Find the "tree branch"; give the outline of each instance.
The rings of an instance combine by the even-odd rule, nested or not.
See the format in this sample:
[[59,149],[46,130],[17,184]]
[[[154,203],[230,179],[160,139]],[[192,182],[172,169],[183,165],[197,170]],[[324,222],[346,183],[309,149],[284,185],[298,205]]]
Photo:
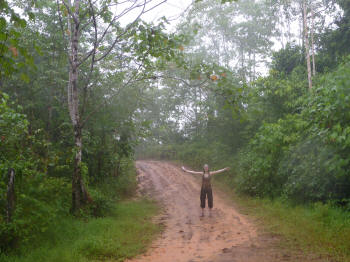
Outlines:
[[[62,19],[61,12],[59,8],[59,0],[56,0],[57,5],[57,9],[59,20],[60,27],[62,32],[62,36],[64,40],[66,37],[65,38],[65,33]],[[70,65],[72,65],[72,61],[70,56],[68,54],[68,58]],[[65,46],[65,48],[67,52],[67,48]]]
[[81,116],[83,116],[85,112],[85,108],[87,97],[87,90],[91,77],[94,68],[95,62],[95,58],[97,47],[97,26],[94,8],[92,3],[91,0],[89,0],[89,8],[91,12],[94,29],[94,46],[92,54],[92,58],[90,66],[90,68],[87,79],[86,78],[85,84],[83,88],[83,104]]
[[[118,95],[121,91],[122,90],[131,84],[148,79],[153,79],[150,77],[143,77],[138,79],[134,79],[137,77],[137,74],[136,74],[132,77],[130,77],[130,79],[118,89],[119,90],[108,98],[109,99],[111,99]],[[90,117],[96,113],[101,109],[101,104],[103,103],[101,103],[97,105],[93,111],[91,111],[85,119],[81,121],[81,127],[83,127],[90,118]],[[136,69],[136,72],[142,67],[140,65],[139,68]]]

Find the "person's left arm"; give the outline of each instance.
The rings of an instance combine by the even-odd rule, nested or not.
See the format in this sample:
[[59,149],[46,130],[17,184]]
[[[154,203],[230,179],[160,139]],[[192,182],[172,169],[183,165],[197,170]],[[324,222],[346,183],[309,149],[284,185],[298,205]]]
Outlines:
[[227,167],[219,170],[213,171],[210,172],[211,176],[212,175],[218,174],[229,170],[231,168]]
[[182,170],[185,172],[193,174],[197,174],[202,175],[203,173],[204,172],[199,172],[185,169],[184,166],[182,166]]

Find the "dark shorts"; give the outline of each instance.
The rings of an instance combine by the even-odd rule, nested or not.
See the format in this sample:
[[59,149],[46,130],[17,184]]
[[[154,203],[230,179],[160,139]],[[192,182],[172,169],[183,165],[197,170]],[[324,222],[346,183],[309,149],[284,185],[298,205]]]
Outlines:
[[206,198],[208,198],[208,204],[209,208],[213,208],[213,198],[212,189],[211,187],[207,188],[202,187],[201,190],[200,196],[201,208],[205,208]]

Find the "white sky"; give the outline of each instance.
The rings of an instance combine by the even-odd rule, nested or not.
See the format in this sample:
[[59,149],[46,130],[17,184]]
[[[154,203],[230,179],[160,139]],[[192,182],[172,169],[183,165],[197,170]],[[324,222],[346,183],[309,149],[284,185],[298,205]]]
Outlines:
[[[194,0],[167,0],[166,2],[158,6],[152,10],[142,15],[141,19],[147,22],[157,22],[157,20],[164,16],[171,23],[167,27],[168,30],[173,30],[183,14],[186,9],[191,5]],[[129,23],[134,20],[134,19],[140,12],[141,8],[139,8],[129,13],[121,19],[121,24],[126,23],[125,24]],[[154,0],[148,5],[146,9],[150,8],[155,5],[162,2],[164,0]]]
[[180,17],[182,16],[184,11],[192,4],[193,0],[168,0],[167,2],[156,8],[144,16],[143,19],[149,22],[154,21],[164,16],[171,22],[171,26],[173,26],[178,22]]

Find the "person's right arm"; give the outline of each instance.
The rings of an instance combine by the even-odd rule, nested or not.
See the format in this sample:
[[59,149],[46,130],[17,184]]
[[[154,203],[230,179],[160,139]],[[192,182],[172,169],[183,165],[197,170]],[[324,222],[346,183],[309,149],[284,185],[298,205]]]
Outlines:
[[193,174],[202,175],[203,173],[204,172],[199,172],[185,169],[185,168],[186,167],[182,166],[182,170],[185,172]]

